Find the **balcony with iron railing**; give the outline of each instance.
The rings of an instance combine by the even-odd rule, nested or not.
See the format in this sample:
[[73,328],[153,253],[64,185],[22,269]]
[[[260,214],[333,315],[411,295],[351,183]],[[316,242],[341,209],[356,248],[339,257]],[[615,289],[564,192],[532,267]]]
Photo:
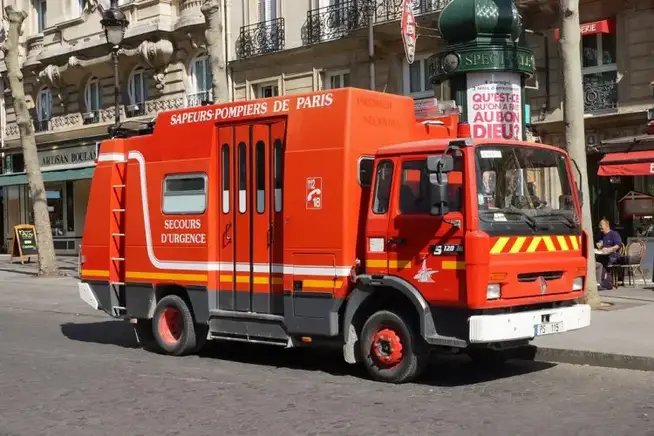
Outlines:
[[236,42],[236,55],[240,60],[283,50],[285,47],[285,23],[284,18],[277,18],[272,20],[261,22],[246,26],[241,27],[239,36]]
[[201,106],[212,103],[213,101],[213,95],[212,90],[206,90],[192,93],[186,95],[186,107],[190,107]]
[[599,73],[587,74],[583,74],[584,112],[589,115],[610,113],[617,111],[618,105],[618,88],[617,71],[607,71]]
[[[372,8],[373,10],[374,24],[381,24],[402,19],[402,0],[348,0],[308,11],[307,20],[303,32],[303,39],[306,44],[313,44],[332,40],[344,37],[353,31],[360,29],[368,25]],[[452,0],[414,0],[413,13],[417,16],[441,11]]]

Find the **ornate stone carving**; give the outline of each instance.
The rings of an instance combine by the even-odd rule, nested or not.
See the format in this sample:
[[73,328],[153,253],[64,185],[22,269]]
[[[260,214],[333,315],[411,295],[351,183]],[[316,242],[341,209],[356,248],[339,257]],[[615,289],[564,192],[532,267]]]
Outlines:
[[173,98],[164,100],[150,101],[146,103],[146,114],[155,114],[162,111],[183,108],[185,104],[184,98],[182,97]]
[[149,66],[154,69],[153,78],[155,82],[157,89],[163,89],[165,85],[165,76],[167,67],[174,52],[173,44],[168,40],[160,40],[156,42],[145,41],[140,44],[138,48],[139,53],[144,62]]
[[80,126],[83,124],[81,114],[77,113],[72,114],[68,114],[66,115],[53,117],[50,121],[50,123],[52,130],[59,130],[68,129],[72,127]]
[[84,13],[90,14],[95,12],[97,9],[99,5],[99,1],[97,0],[84,0]]

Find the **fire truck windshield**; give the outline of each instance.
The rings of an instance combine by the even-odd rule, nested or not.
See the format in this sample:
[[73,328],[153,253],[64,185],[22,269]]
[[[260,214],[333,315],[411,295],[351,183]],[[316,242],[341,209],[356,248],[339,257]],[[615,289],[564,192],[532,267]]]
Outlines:
[[504,145],[482,145],[476,148],[476,159],[479,215],[481,228],[492,233],[530,233],[539,231],[543,232],[576,233],[580,225],[572,195],[572,184],[568,175],[565,154],[537,147]]

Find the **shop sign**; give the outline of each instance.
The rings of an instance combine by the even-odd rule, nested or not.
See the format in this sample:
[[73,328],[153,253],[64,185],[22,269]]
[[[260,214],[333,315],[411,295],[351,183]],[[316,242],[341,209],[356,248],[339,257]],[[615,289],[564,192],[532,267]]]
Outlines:
[[97,155],[96,148],[96,144],[81,146],[47,150],[39,152],[39,157],[41,168],[46,168],[56,166],[78,166],[84,163],[90,163],[95,161]]
[[520,75],[515,73],[468,73],[467,78],[467,117],[474,138],[493,139],[522,140],[523,136],[522,118],[522,93]]

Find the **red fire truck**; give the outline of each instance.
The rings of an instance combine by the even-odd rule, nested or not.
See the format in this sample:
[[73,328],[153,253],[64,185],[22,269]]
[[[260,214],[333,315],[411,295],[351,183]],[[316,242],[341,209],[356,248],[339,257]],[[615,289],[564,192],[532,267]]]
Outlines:
[[576,303],[585,291],[587,238],[580,226],[580,192],[576,186],[574,166],[565,151],[545,145],[501,139],[473,140],[456,111],[417,117],[412,98],[349,88],[290,96],[189,108],[159,113],[155,123],[117,129],[115,138],[101,143],[93,176],[80,257],[80,297],[92,307],[133,323],[142,347],[174,356],[196,352],[209,338],[286,346],[338,344],[348,363],[362,362],[374,379],[396,383],[412,380],[424,369],[430,351],[463,352],[475,359],[495,359],[539,336],[582,328],[590,324],[590,307]]

